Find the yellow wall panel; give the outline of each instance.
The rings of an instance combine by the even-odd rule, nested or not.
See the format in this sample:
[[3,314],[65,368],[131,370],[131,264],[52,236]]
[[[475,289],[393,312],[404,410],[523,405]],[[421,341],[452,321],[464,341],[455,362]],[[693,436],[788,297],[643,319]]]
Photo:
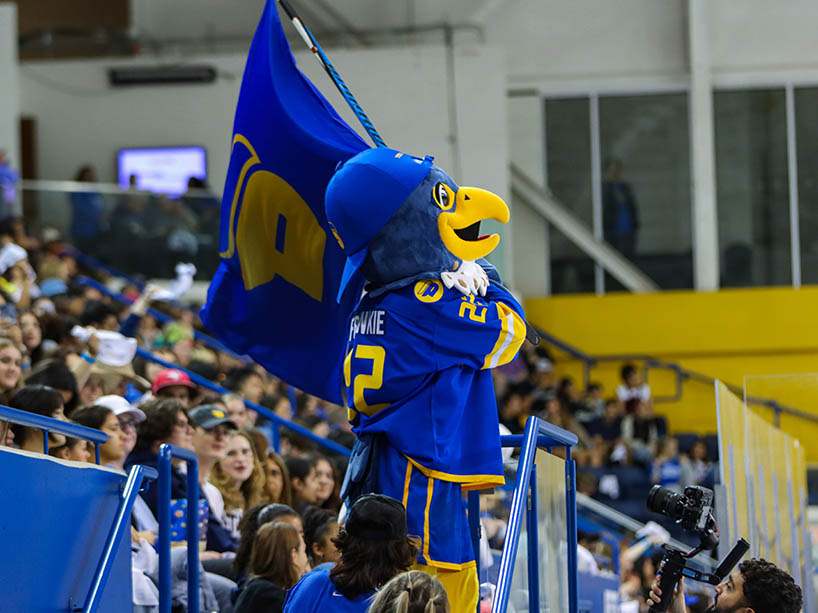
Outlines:
[[[743,387],[746,376],[818,373],[818,286],[796,290],[789,288],[734,289],[708,293],[686,292],[665,292],[643,295],[627,294],[564,296],[526,300],[527,318],[534,324],[593,357],[641,355],[679,364],[682,368]],[[649,370],[648,380],[654,396],[656,412],[667,417],[672,432],[714,433],[717,429],[712,384],[693,379],[684,381],[681,400],[671,398],[676,392],[676,380],[672,371],[662,368]],[[816,375],[812,385],[788,385],[780,383],[766,387],[753,381],[753,393],[766,392],[781,403],[818,415],[818,379]],[[801,439],[807,451],[807,461],[818,462],[818,424],[785,415],[781,421],[782,430]],[[607,395],[613,395],[623,360],[600,361],[591,371],[591,380],[602,384]],[[555,373],[582,382],[582,363],[558,352],[555,357]],[[756,412],[768,423],[773,423],[773,411],[755,406]]]

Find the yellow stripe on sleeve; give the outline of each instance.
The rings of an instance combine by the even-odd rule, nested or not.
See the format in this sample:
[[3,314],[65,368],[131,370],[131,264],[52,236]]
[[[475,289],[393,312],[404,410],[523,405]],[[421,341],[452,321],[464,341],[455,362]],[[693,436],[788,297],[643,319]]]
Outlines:
[[485,357],[482,369],[493,368],[510,362],[516,354],[525,338],[526,329],[524,320],[512,309],[501,302],[496,302],[498,318],[501,322],[501,330],[496,343],[492,349]]
[[501,302],[495,303],[498,313],[498,318],[501,323],[501,329],[496,342],[493,348],[485,357],[482,368],[485,369],[497,366],[496,362],[507,344],[509,335],[512,329],[512,324],[502,309],[508,309]]
[[526,326],[524,320],[514,311],[504,305],[502,305],[510,314],[512,318],[512,323],[513,335],[511,341],[502,352],[499,359],[498,365],[506,364],[514,358],[526,337]]

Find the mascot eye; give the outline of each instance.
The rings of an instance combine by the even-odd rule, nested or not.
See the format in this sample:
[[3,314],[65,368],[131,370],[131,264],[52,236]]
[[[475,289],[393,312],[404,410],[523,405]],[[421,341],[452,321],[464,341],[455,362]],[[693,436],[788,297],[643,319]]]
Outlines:
[[455,196],[451,189],[446,183],[438,182],[433,188],[433,197],[436,203],[442,210],[450,210],[454,204]]

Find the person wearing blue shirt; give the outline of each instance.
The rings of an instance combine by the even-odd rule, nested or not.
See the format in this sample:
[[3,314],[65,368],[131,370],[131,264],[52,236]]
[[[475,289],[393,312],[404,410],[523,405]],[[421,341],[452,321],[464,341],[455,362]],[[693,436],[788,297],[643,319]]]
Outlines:
[[604,237],[613,247],[621,252],[627,259],[632,259],[636,253],[637,235],[640,224],[636,199],[630,184],[622,180],[623,163],[619,160],[611,157],[605,164],[602,189]]
[[336,565],[323,564],[301,578],[299,582],[289,590],[284,606],[284,613],[364,613],[368,610],[376,591],[393,577],[409,569],[418,554],[417,541],[408,535],[405,508],[397,500],[381,494],[367,494],[357,499],[350,508],[345,525],[333,541],[340,553],[340,560]]

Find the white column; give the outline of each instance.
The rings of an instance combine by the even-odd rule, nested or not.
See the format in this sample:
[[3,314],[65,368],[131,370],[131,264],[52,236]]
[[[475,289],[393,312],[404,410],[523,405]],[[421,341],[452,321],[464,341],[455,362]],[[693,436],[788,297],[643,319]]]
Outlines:
[[0,149],[5,150],[11,164],[19,170],[20,162],[19,124],[20,118],[19,68],[17,48],[17,7],[14,3],[0,2]]
[[[505,245],[506,253],[513,263],[514,275],[514,289],[524,296],[540,296],[550,294],[550,265],[548,249],[548,226],[540,216],[523,203],[512,197],[506,201],[511,208],[511,233],[514,238],[513,243]],[[542,98],[538,95],[521,97],[508,97],[508,109],[509,159],[537,181],[540,186],[544,186],[545,162],[545,121]]]
[[692,191],[692,219],[695,287],[699,290],[717,290],[719,283],[719,259],[715,169],[712,82],[711,76],[709,26],[711,7],[708,0],[688,0],[688,24],[691,84],[689,101]]
[[794,288],[800,288],[802,282],[800,236],[799,200],[797,160],[797,149],[795,119],[794,87],[791,82],[786,85],[786,112],[787,134],[788,179],[789,187],[790,227],[791,254],[792,284]]

